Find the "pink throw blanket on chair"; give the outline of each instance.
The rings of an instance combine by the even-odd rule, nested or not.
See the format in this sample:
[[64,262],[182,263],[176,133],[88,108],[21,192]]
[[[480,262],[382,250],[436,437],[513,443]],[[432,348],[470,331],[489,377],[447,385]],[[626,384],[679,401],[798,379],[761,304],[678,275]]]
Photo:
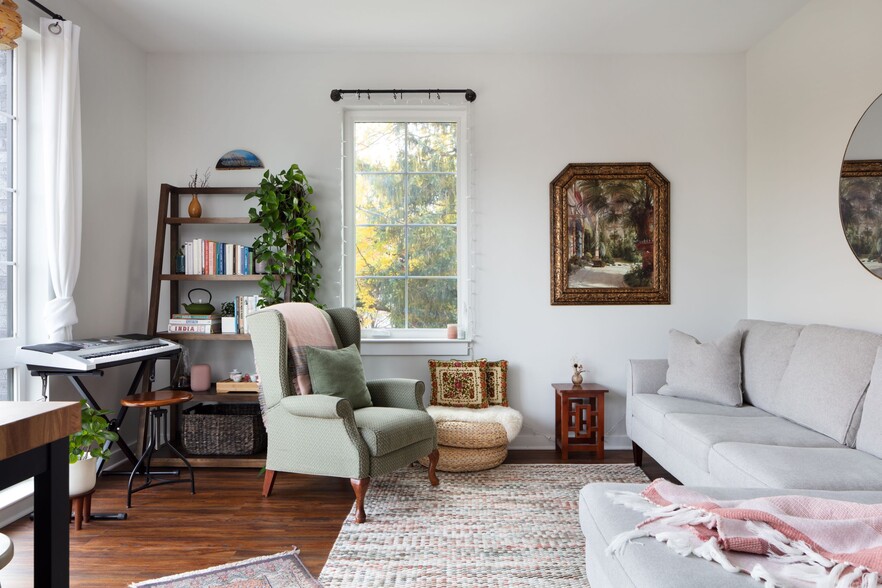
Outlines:
[[282,303],[271,307],[282,315],[285,322],[289,350],[293,365],[289,367],[289,372],[292,376],[292,385],[296,394],[310,394],[312,391],[306,356],[306,347],[316,347],[324,349],[336,349],[335,339],[323,312],[312,304],[308,303]]
[[718,500],[658,478],[639,494],[628,492],[609,492],[612,501],[649,516],[633,530],[620,534],[608,545],[607,554],[620,553],[633,538],[654,537],[682,556],[694,555],[720,564],[726,571],[746,573],[770,586],[877,587],[882,573],[882,504],[865,504],[795,495],[773,496],[741,500]]

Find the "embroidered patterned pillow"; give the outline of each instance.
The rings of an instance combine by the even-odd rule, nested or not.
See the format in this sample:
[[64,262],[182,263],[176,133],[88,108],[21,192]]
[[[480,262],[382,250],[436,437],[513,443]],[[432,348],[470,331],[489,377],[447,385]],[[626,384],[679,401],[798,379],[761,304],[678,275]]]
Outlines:
[[509,406],[507,396],[507,360],[501,360],[499,361],[487,361],[487,393],[489,405]]
[[451,360],[447,361],[435,360],[429,360],[432,388],[431,405],[472,408],[488,408],[487,382],[487,360],[482,360],[464,361]]

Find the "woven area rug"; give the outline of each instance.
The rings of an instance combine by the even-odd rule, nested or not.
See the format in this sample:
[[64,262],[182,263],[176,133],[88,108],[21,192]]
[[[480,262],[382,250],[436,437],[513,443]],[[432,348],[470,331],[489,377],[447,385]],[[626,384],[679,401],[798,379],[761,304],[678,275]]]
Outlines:
[[489,588],[494,587],[587,587],[584,571],[584,539],[578,521],[578,490],[589,482],[648,482],[646,475],[634,465],[619,464],[503,465],[493,470],[470,473],[439,473],[440,487],[430,487],[424,467],[405,468],[393,474],[372,480],[366,499],[367,523],[355,525],[353,510],[347,518],[319,578],[324,588],[415,587]]
[[130,588],[278,588],[320,588],[321,586],[308,571],[298,557],[297,549],[268,556],[260,557],[197,571],[131,584]]

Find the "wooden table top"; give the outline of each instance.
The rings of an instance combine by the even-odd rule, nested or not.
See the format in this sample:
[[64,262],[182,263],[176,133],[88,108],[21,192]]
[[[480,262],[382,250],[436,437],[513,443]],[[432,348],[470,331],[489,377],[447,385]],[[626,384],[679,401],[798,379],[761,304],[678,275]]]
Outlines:
[[79,402],[3,402],[0,406],[0,460],[6,459],[73,434],[81,428],[81,411]]
[[556,392],[570,392],[577,393],[581,392],[600,393],[607,393],[609,392],[608,388],[596,383],[584,383],[580,385],[575,385],[571,383],[557,383],[551,384]]

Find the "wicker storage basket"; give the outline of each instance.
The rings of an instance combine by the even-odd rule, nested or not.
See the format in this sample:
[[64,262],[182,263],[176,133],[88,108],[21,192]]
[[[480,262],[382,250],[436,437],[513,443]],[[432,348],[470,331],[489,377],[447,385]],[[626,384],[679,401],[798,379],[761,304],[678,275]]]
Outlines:
[[267,435],[262,421],[259,404],[229,404],[205,405],[201,404],[182,412],[182,443],[187,452],[194,455],[249,455],[265,451],[267,444]]

